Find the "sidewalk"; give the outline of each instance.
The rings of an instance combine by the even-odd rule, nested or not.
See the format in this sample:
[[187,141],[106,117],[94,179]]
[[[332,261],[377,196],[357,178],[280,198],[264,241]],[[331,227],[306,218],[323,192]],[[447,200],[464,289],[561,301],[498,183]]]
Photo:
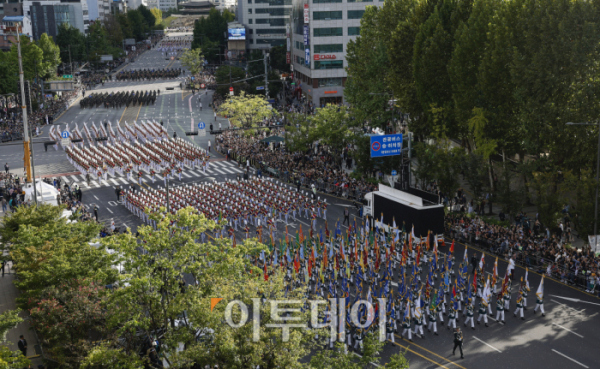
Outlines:
[[[23,311],[18,315],[25,320],[12,330],[8,331],[5,344],[13,351],[18,351],[17,344],[19,340],[19,336],[23,335],[28,344],[27,356],[31,361],[31,367],[34,368],[43,363],[41,356],[41,350],[34,332],[30,329],[30,325],[28,319],[28,313]],[[0,313],[16,309],[16,299],[19,295],[19,290],[14,286],[15,275],[12,270],[12,262],[6,264],[4,276],[0,276]]]

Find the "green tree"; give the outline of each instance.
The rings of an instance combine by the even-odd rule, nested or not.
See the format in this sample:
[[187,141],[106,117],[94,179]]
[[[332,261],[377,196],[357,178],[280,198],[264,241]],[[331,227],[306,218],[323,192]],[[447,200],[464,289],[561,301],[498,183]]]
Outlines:
[[270,53],[270,66],[274,69],[278,70],[282,73],[290,73],[290,64],[287,63],[286,55],[287,53],[287,45],[282,45],[280,46],[276,46],[271,48]]
[[86,279],[71,279],[57,286],[52,286],[44,290],[37,305],[30,310],[32,325],[40,336],[41,342],[47,354],[62,367],[71,368],[79,368],[82,361],[95,345],[95,341],[108,338],[106,323],[109,312],[106,308],[106,299],[107,293],[103,284]]
[[318,134],[316,130],[316,121],[306,115],[297,113],[286,114],[286,118],[290,125],[286,127],[285,138],[286,148],[291,152],[297,152],[295,151],[306,152],[314,142],[318,140]]
[[20,368],[30,366],[30,361],[19,351],[13,352],[5,345],[6,341],[6,334],[9,330],[14,328],[24,320],[18,316],[19,312],[16,310],[10,310],[0,314],[0,369]]
[[[22,63],[25,80],[33,81],[36,75],[35,70],[42,71],[43,50],[39,47],[26,36],[20,36],[21,49]],[[18,71],[18,48],[16,42],[11,47],[9,54],[9,60],[16,65]]]
[[199,73],[203,70],[204,60],[201,49],[186,49],[180,57],[181,64],[188,69],[189,69],[193,76]]
[[[128,20],[131,27],[131,31],[134,38],[138,41],[145,39],[145,34],[149,29],[150,27],[148,23],[148,19],[146,19],[138,7],[138,10],[129,10],[126,15]],[[150,15],[152,14],[148,12]]]
[[106,31],[108,39],[109,45],[115,48],[122,49],[123,45],[124,34],[118,19],[118,15],[108,14],[110,15],[105,16],[102,22],[103,27]]
[[157,20],[158,18],[159,23],[162,18],[163,17],[157,18],[156,18],[153,12],[144,5],[140,5],[136,10],[140,13],[143,18],[145,22],[146,28],[146,30],[150,30],[149,29],[157,24]]
[[217,69],[215,76],[217,84],[216,94],[226,97],[229,96],[229,88],[230,86],[234,87],[234,95],[238,96],[243,91],[245,91],[247,83],[245,81],[237,82],[236,81],[244,80],[246,76],[244,69],[236,67],[226,66],[222,66]]
[[[60,50],[60,59],[65,62],[74,61],[87,61],[87,56],[85,35],[83,34],[76,28],[66,22],[63,22],[58,27],[58,33],[56,37],[56,44]],[[69,56],[69,51],[70,53],[70,59]]]
[[57,72],[57,66],[61,63],[60,52],[60,48],[54,42],[53,38],[48,36],[45,32],[40,37],[40,38],[37,42],[37,46],[41,49],[43,53],[42,68],[38,71],[39,77],[45,79],[50,78],[56,76]]
[[238,97],[238,95],[228,97],[223,104],[222,103],[218,110],[228,116],[229,120],[234,127],[244,127],[246,128],[257,127],[259,123],[263,122],[265,117],[271,117],[273,113],[272,107],[262,96],[247,95],[242,91]]
[[389,360],[385,365],[379,365],[380,359],[377,355],[380,353],[384,345],[384,342],[379,342],[375,334],[370,334],[365,337],[363,348],[362,356],[357,356],[350,352],[344,354],[342,345],[338,343],[337,350],[321,350],[317,352],[311,358],[309,365],[309,369],[359,369],[377,367],[381,367],[385,369],[409,369],[409,363],[402,352],[392,355]]
[[[192,363],[231,368],[260,367],[271,368],[286,366],[297,367],[299,359],[308,353],[309,333],[302,329],[291,329],[289,342],[281,341],[281,331],[267,328],[267,324],[272,323],[269,305],[262,306],[260,317],[260,338],[256,342],[252,340],[254,325],[250,323],[234,329],[222,321],[228,301],[239,300],[253,307],[253,298],[267,296],[271,299],[283,298],[285,292],[283,274],[278,272],[267,282],[263,279],[262,270],[254,266],[247,256],[256,255],[267,248],[253,239],[234,246],[228,238],[211,238],[208,243],[197,242],[203,232],[212,233],[224,225],[208,219],[190,207],[164,217],[156,214],[151,216],[157,223],[157,228],[142,226],[138,228],[139,239],[128,233],[106,239],[104,244],[118,253],[125,273],[111,297],[109,308],[114,314],[108,325],[116,328],[119,336],[126,339],[140,332],[149,337],[161,331],[162,352],[167,355],[173,368],[189,367]],[[290,292],[288,299],[300,298],[306,292],[300,288]],[[222,298],[224,302],[211,309],[209,301],[212,296]],[[233,321],[238,322],[241,317],[240,309],[232,309]],[[192,280],[192,284],[182,285],[183,275]],[[207,333],[204,340],[195,339],[200,332]],[[127,343],[123,353],[129,354],[132,349]],[[144,253],[139,253],[140,241],[144,248]],[[177,222],[177,228],[171,227],[172,222]],[[185,350],[177,350],[182,344]]]
[[341,160],[341,153],[343,149],[348,143],[351,137],[350,127],[352,123],[349,107],[344,106],[340,106],[329,104],[326,107],[317,109],[315,114],[312,118],[314,121],[316,134],[319,138],[321,143],[329,146],[333,152],[333,156],[339,163]]

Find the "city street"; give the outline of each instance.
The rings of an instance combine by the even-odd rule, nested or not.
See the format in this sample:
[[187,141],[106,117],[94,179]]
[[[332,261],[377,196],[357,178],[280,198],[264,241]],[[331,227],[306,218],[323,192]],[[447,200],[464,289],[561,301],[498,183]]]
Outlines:
[[[525,269],[517,265],[513,284],[510,310],[505,312],[506,326],[490,318],[490,328],[475,323],[475,330],[463,325],[464,319],[462,313],[456,324],[464,331],[464,360],[459,353],[452,355],[453,333],[438,322],[439,336],[435,336],[424,327],[425,339],[414,336],[412,343],[396,334],[396,343],[387,342],[381,355],[383,363],[394,353],[401,351],[409,358],[411,368],[419,369],[434,368],[459,369],[550,368],[597,368],[600,357],[596,350],[600,320],[600,300],[589,294],[552,279],[545,279],[544,302],[546,317],[532,313],[536,302],[535,293],[542,277],[538,270],[529,270],[530,291],[524,320],[513,317],[519,282],[525,274]],[[200,169],[183,171],[181,179],[171,178],[170,186],[175,187],[195,183],[223,182],[240,178],[246,170],[215,152],[214,137],[208,133],[210,123],[227,127],[227,120],[219,117],[215,120],[214,111],[209,107],[213,91],[202,90],[194,94],[180,87],[185,77],[181,75],[178,79],[134,82],[108,82],[86,91],[86,96],[92,93],[159,90],[160,94],[153,105],[113,109],[99,108],[81,109],[77,100],[55,123],[60,132],[68,124],[89,122],[98,124],[107,121],[121,126],[143,120],[161,121],[171,138],[174,134],[206,149],[210,140],[212,144],[211,161],[207,174]],[[47,153],[42,142],[48,140],[49,126],[45,126],[40,137],[34,139],[35,176],[59,178],[72,186],[77,185],[82,189],[84,206],[90,211],[98,205],[99,221],[108,227],[113,220],[117,228],[128,227],[133,233],[143,222],[116,199],[115,188],[140,187],[135,176],[129,182],[125,176],[110,177],[106,180],[86,182],[85,177],[70,164],[64,151],[49,146]],[[350,208],[350,221],[355,220],[359,227],[362,223],[352,202],[341,198],[320,194],[328,202],[327,219],[329,231],[335,230],[337,221],[343,221],[344,208]],[[144,52],[134,63],[127,64],[124,70],[142,69],[181,68],[180,62],[163,56],[157,49]],[[1,164],[8,163],[11,172],[21,176],[23,172],[22,145],[13,143],[0,145]],[[303,217],[277,222],[277,234],[283,238],[286,228],[292,237],[302,227],[306,234],[310,226],[310,219]],[[158,177],[154,183],[147,173],[142,176],[142,186],[149,188],[164,187],[164,181]],[[206,122],[207,136],[185,136],[186,131],[197,130],[200,121]],[[456,258],[455,269],[462,260],[466,245],[456,242],[454,254]],[[496,257],[488,254],[485,259],[486,272],[491,273]],[[499,258],[498,270],[501,280],[507,267],[507,261]],[[469,246],[467,263],[474,253],[481,257],[480,249]],[[447,253],[452,240],[446,239],[444,247],[440,247],[440,253]],[[244,230],[238,229],[236,236],[239,241],[245,238]],[[317,228],[325,228],[325,220],[318,218]],[[421,278],[425,282],[428,269],[424,266]],[[396,274],[393,285],[396,290],[398,278]],[[255,228],[251,228],[250,235],[254,236]],[[495,298],[492,309],[495,317]],[[435,283],[435,288],[439,287],[439,278]],[[398,323],[399,334],[403,330]],[[475,305],[475,320],[478,315]],[[343,233],[348,227],[342,226]]]

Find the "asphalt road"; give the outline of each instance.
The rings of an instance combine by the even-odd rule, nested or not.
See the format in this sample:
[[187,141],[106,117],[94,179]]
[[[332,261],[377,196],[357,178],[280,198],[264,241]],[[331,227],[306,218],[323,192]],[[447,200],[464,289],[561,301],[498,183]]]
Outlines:
[[[524,321],[513,317],[517,288],[513,288],[513,297],[510,310],[506,312],[506,326],[490,319],[490,328],[475,324],[475,330],[462,326],[463,316],[459,320],[465,336],[464,350],[465,358],[461,360],[459,355],[452,356],[453,334],[443,326],[438,325],[440,336],[435,336],[425,330],[425,339],[413,336],[414,343],[396,337],[396,343],[387,342],[381,356],[384,363],[392,354],[403,351],[410,360],[411,368],[421,369],[428,368],[466,369],[479,368],[600,368],[600,355],[596,350],[596,343],[600,337],[598,330],[600,326],[600,299],[551,279],[545,280],[545,302],[546,316],[534,315],[535,294],[542,276],[530,269],[529,278],[531,289]],[[148,119],[162,120],[168,131],[206,148],[211,135],[186,137],[184,133],[202,121],[208,125],[215,120],[212,110],[208,108],[212,92],[202,91],[194,95],[180,89],[181,79],[166,81],[128,82],[109,82],[87,92],[161,89],[155,105],[115,109],[80,109],[77,102],[55,122],[60,125],[108,120],[122,124],[135,120]],[[141,223],[138,218],[116,201],[115,188],[121,186],[139,185],[121,177],[87,185],[66,158],[64,151],[50,148],[45,152],[42,144],[34,144],[34,159],[36,175],[62,178],[72,184],[78,183],[83,191],[83,201],[90,210],[96,204],[99,208],[99,220],[108,226],[113,219],[117,227],[128,227],[134,232]],[[206,174],[195,171],[186,171],[181,181],[171,180],[173,186],[194,182],[223,181],[236,178],[244,171],[213,152],[210,172]],[[179,67],[179,61],[165,60],[157,50],[146,52],[125,69]],[[9,163],[12,172],[22,175],[22,144],[5,145],[0,145],[0,161]],[[350,206],[352,219],[357,216],[352,204],[343,199],[322,195],[329,203],[328,213],[329,229],[334,230],[336,220],[343,220],[343,209]],[[302,226],[304,231],[308,232],[309,220],[301,217],[288,223],[278,222],[278,234],[283,235],[287,226],[289,232],[293,234]],[[458,264],[464,253],[464,245],[457,243],[455,249]],[[143,186],[152,187],[163,186],[161,179],[153,183],[145,176]],[[495,257],[487,255],[485,270],[491,273]],[[507,265],[506,260],[499,260],[499,274],[503,275]],[[517,266],[515,284],[525,273],[524,269]],[[452,240],[447,240],[440,252],[446,252]],[[481,251],[469,247],[469,259],[474,251],[481,256]],[[318,219],[318,227],[324,227],[324,220]],[[198,104],[201,98],[204,108],[201,112]],[[240,232],[235,234],[240,240],[245,236]],[[164,88],[174,86],[174,90],[168,91]],[[47,126],[41,136],[47,136]],[[427,271],[425,267],[422,276],[423,281]],[[220,120],[225,127],[227,120]]]

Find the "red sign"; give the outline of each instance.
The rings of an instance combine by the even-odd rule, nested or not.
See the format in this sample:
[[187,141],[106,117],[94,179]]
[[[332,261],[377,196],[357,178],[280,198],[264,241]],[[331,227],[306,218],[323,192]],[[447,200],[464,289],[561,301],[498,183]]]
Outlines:
[[291,56],[290,52],[287,52],[286,55],[286,62],[287,64],[291,64]]
[[230,92],[233,92],[234,90],[233,86],[232,88],[231,86],[229,89]]
[[310,19],[309,12],[309,6],[307,2],[305,5],[304,3],[304,24],[308,24],[309,22],[309,17]]
[[205,84],[201,84],[200,86],[203,90],[205,88]]
[[335,91],[324,91],[324,94],[334,94],[338,92],[337,90]]
[[313,56],[314,60],[332,60],[336,59],[336,55],[322,55],[316,54]]
[[381,147],[381,146],[379,142],[375,141],[376,142],[373,142],[372,146],[372,150],[375,151],[379,151]]

